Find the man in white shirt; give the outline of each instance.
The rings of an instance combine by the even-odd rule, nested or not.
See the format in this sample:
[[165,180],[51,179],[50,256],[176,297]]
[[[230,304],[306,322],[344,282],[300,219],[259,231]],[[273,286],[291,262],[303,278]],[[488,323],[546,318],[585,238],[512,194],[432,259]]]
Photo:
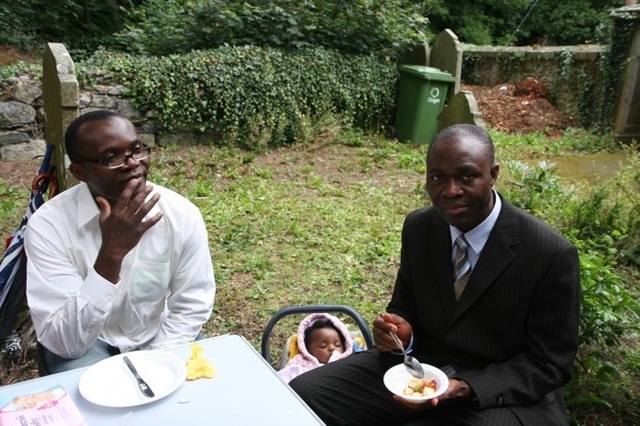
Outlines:
[[150,148],[140,141],[135,126],[126,118],[112,111],[100,110],[81,115],[69,125],[65,135],[65,145],[71,164],[69,170],[81,183],[67,190],[45,203],[30,219],[25,239],[27,259],[27,298],[38,340],[44,348],[44,359],[51,373],[89,365],[119,352],[170,347],[192,341],[198,337],[202,327],[211,315],[215,294],[215,283],[205,224],[198,208],[185,198],[170,190],[147,182]]

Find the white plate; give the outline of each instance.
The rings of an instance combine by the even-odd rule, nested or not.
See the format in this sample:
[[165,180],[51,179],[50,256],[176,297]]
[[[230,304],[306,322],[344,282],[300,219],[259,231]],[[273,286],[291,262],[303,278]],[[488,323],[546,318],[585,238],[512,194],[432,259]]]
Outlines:
[[430,381],[435,379],[436,385],[436,392],[428,396],[412,396],[404,395],[403,391],[411,379],[414,379],[407,370],[404,364],[395,365],[386,372],[383,378],[385,386],[392,392],[410,402],[415,403],[423,403],[433,398],[440,396],[447,390],[449,383],[448,377],[443,371],[429,364],[421,363],[425,373],[425,380]]
[[[79,381],[79,390],[82,396],[92,403],[107,407],[129,407],[146,404],[160,399],[170,394],[179,388],[185,381],[187,372],[185,362],[177,356],[162,351],[150,350],[130,352],[113,356],[96,363],[83,373]],[[136,380],[125,364],[122,358],[124,354],[128,356],[138,371],[140,375],[147,383],[156,396],[150,398],[143,395],[139,388]]]

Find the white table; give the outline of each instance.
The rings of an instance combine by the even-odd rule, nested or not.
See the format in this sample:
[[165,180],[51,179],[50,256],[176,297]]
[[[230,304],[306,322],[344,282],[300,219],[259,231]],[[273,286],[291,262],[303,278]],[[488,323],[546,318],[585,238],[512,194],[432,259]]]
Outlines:
[[[162,399],[140,406],[125,408],[108,408],[95,405],[82,397],[78,389],[78,380],[87,368],[82,368],[0,387],[0,395],[17,395],[44,390],[56,385],[62,385],[77,405],[89,426],[180,425],[194,424],[224,426],[284,425],[299,426],[324,424],[293,391],[290,387],[280,380],[273,369],[243,337],[234,334],[197,341],[205,349],[202,355],[212,363],[216,372],[216,378],[186,381],[177,391]],[[166,350],[186,361],[191,355],[190,344]]]

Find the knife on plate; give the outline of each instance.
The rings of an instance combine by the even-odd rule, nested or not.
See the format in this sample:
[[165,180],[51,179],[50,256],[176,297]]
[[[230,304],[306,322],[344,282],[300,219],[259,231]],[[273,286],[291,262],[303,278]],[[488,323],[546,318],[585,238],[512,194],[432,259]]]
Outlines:
[[123,358],[124,362],[135,378],[141,391],[145,396],[150,397],[154,397],[155,395],[148,385],[141,377],[129,358],[125,355]]

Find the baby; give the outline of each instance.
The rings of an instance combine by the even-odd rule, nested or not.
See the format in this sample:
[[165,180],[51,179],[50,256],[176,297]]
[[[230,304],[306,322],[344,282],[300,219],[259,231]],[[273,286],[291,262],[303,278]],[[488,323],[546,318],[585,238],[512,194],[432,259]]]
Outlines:
[[296,340],[298,353],[290,359],[286,366],[277,373],[286,382],[305,372],[349,355],[354,351],[353,342],[347,327],[336,317],[326,313],[317,313],[307,316],[302,320],[294,337]]

